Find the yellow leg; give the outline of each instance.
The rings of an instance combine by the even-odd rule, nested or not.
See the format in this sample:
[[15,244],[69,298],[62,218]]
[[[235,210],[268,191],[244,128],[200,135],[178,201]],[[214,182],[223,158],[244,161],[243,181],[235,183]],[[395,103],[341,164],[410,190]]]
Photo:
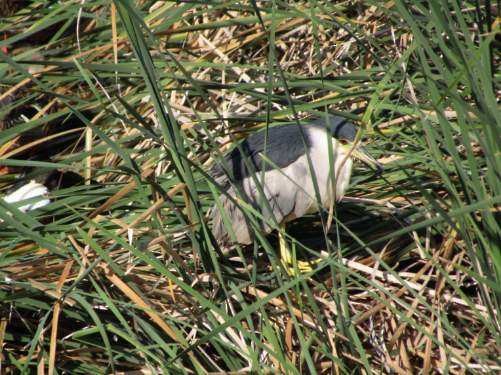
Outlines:
[[289,266],[293,264],[293,257],[289,248],[286,241],[285,234],[285,224],[280,224],[280,226],[278,234],[279,242],[280,254],[281,260],[285,268],[288,269]]
[[279,244],[281,261],[285,269],[290,276],[294,276],[303,273],[309,272],[313,270],[312,265],[318,264],[321,259],[317,259],[310,261],[298,261],[296,258],[296,253],[294,248],[292,253],[286,241],[285,232],[285,224],[281,224],[280,226],[278,235],[279,239]]

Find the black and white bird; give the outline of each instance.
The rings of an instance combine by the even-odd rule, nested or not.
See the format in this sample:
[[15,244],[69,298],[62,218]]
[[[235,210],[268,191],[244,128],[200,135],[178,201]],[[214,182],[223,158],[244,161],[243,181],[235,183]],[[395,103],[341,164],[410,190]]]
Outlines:
[[[213,234],[220,244],[240,243],[245,245],[253,242],[256,230],[267,234],[279,225],[280,250],[282,261],[286,267],[294,265],[303,270],[311,269],[308,265],[293,259],[284,239],[285,223],[330,206],[343,197],[349,185],[354,159],[358,159],[380,172],[383,166],[364,150],[357,138],[357,128],[345,118],[330,115],[316,120],[272,127],[267,130],[254,133],[225,156],[222,161],[214,166],[211,173],[217,183],[221,185],[222,193],[211,211]],[[256,221],[249,217],[248,209],[242,209],[246,204],[258,213]]]

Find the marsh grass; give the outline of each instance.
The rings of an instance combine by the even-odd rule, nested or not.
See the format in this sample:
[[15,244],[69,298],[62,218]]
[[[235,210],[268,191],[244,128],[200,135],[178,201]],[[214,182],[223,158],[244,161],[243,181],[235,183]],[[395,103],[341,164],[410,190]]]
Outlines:
[[[500,295],[501,264],[499,210],[501,201],[500,166],[499,68],[497,8],[489,2],[341,2],[321,1],[279,2],[161,2],[119,0],[74,2],[7,2],[0,19],[0,188],[3,195],[16,184],[55,169],[74,171],[85,177],[84,183],[51,192],[52,204],[27,214],[0,200],[1,372],[100,373],[139,371],[143,373],[234,373],[238,372],[331,373],[493,373],[500,370]],[[311,273],[290,278],[280,265],[274,236],[258,236],[254,246],[220,249],[212,237],[206,213],[222,190],[206,172],[234,142],[257,128],[323,114],[328,111],[353,119],[364,131],[368,148],[386,167],[381,177],[357,164],[347,199],[335,206],[331,229],[317,214],[292,223],[287,234],[302,258],[328,253]],[[58,149],[55,140],[71,135],[70,146]],[[251,219],[257,214],[244,206]]]

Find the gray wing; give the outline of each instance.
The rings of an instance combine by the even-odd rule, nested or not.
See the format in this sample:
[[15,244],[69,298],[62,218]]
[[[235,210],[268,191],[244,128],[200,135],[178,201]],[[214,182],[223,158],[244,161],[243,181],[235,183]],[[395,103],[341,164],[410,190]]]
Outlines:
[[[231,152],[227,154],[222,162],[215,165],[210,172],[212,177],[227,189],[228,185],[224,183],[226,179],[237,183],[242,181],[256,172],[274,170],[276,165],[279,168],[285,168],[307,152],[305,151],[311,144],[306,132],[295,124],[276,126],[268,129],[268,131],[260,131],[253,134],[241,143],[239,147],[234,148]],[[265,154],[265,158],[261,157]]]

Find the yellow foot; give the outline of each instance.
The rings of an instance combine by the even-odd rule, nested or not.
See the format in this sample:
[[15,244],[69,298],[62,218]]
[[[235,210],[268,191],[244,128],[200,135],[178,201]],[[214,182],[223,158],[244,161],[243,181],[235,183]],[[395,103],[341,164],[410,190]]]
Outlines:
[[284,267],[289,276],[296,276],[313,271],[313,266],[319,263],[321,260],[320,258],[309,261],[298,261],[291,263],[287,262],[282,259],[282,264]]
[[313,271],[313,267],[318,264],[321,260],[321,258],[310,260],[312,261],[300,261],[296,260],[292,262],[288,262],[282,258],[282,263],[287,273],[291,276],[296,276]]
[[279,244],[281,260],[282,264],[289,276],[295,276],[312,271],[314,266],[322,260],[320,258],[309,261],[300,261],[296,260],[295,247],[291,253],[289,248],[284,235],[281,229],[279,232]]

